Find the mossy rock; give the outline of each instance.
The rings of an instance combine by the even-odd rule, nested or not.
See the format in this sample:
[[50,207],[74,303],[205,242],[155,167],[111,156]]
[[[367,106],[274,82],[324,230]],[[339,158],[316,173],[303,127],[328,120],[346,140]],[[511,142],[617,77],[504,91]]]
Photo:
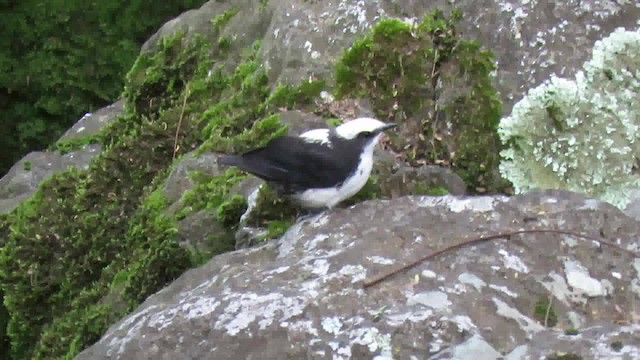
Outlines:
[[432,164],[450,167],[463,178],[471,192],[499,191],[504,185],[497,170],[501,145],[496,132],[501,112],[501,104],[497,92],[492,84],[491,72],[495,70],[492,54],[473,41],[464,39],[457,32],[456,25],[463,15],[455,10],[448,16],[437,9],[425,16],[419,24],[413,25],[398,19],[384,19],[379,21],[366,36],[356,41],[344,54],[340,62],[336,66],[336,98],[372,98],[376,117],[401,124],[396,133],[390,132],[390,146],[395,152],[403,155],[404,160],[414,165]]
[[[178,217],[167,211],[169,202],[163,191],[163,185],[171,169],[185,153],[202,152],[210,149],[234,151],[255,146],[287,130],[275,115],[278,108],[270,103],[271,91],[255,56],[259,43],[248,49],[240,65],[233,69],[216,68],[216,55],[207,42],[195,37],[186,42],[181,32],[160,41],[157,52],[143,52],[127,76],[125,90],[125,112],[96,135],[105,150],[92,161],[88,169],[71,169],[45,180],[35,194],[6,217],[0,263],[0,274],[8,317],[7,333],[11,342],[11,356],[16,359],[70,358],[99,338],[108,327],[150,295],[187,270],[216,254],[234,248],[225,235],[236,226],[245,205],[245,200],[227,192],[244,175],[232,171],[217,178],[195,179],[194,188],[212,186],[213,192],[184,195],[193,212],[210,211],[220,222],[225,230],[207,237],[208,247],[201,251],[194,251],[180,242]],[[294,94],[301,93],[292,87]]]

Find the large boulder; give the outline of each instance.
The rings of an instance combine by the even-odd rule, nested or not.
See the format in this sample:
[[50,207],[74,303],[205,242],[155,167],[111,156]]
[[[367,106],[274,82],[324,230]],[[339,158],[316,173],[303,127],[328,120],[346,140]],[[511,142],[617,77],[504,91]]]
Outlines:
[[504,110],[508,113],[513,105],[527,89],[536,85],[553,73],[565,76],[572,75],[589,55],[594,42],[618,27],[635,27],[640,16],[640,4],[636,1],[597,1],[591,0],[575,2],[521,1],[480,1],[470,0],[448,1],[415,1],[411,0],[385,1],[338,1],[332,7],[323,2],[286,0],[268,2],[268,7],[273,7],[273,18],[265,36],[262,48],[271,79],[295,83],[310,77],[330,77],[334,69],[333,64],[352,43],[375,23],[385,17],[396,17],[412,21],[419,21],[423,15],[435,8],[449,9],[453,6],[461,8],[464,14],[460,27],[465,37],[479,40],[481,44],[492,50],[496,56],[497,68],[497,85],[505,102]]
[[[219,255],[200,268],[190,270],[166,288],[146,300],[137,310],[110,328],[100,341],[79,355],[76,359],[284,359],[447,359],[452,358],[507,359],[536,358],[566,353],[579,355],[583,360],[640,355],[639,312],[635,305],[640,298],[640,258],[626,252],[639,250],[640,225],[612,206],[568,192],[552,191],[508,197],[403,197],[392,200],[367,201],[348,208],[337,209],[297,222],[282,238],[259,247]],[[531,233],[511,236],[453,250],[365,289],[363,282],[418,257],[479,236],[510,232],[519,229],[555,229],[576,232],[618,244],[624,251],[576,236],[548,233]]]

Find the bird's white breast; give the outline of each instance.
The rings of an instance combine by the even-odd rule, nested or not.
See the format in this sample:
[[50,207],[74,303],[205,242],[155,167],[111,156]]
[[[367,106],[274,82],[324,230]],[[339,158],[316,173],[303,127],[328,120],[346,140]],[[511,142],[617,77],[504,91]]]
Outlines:
[[337,187],[317,189],[309,189],[295,196],[296,200],[300,202],[303,206],[313,208],[319,208],[324,207],[331,208],[346,199],[354,195],[362,189],[366,183],[370,175],[373,165],[373,151],[378,141],[378,136],[375,140],[368,144],[361,155],[358,166],[353,174],[343,182],[341,186]]

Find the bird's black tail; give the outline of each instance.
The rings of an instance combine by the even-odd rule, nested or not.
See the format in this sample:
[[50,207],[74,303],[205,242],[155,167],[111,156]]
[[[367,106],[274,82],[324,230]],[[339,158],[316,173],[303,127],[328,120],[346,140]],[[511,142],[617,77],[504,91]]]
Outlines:
[[219,155],[217,159],[217,165],[221,167],[224,166],[237,166],[242,162],[242,158],[240,156],[234,155]]

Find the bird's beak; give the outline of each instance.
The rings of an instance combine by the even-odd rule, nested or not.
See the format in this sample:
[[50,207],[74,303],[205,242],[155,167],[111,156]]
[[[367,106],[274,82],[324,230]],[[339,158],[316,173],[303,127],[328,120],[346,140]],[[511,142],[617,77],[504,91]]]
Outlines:
[[385,125],[381,127],[379,131],[382,132],[391,128],[393,128],[397,126],[397,124],[393,123],[386,123]]

